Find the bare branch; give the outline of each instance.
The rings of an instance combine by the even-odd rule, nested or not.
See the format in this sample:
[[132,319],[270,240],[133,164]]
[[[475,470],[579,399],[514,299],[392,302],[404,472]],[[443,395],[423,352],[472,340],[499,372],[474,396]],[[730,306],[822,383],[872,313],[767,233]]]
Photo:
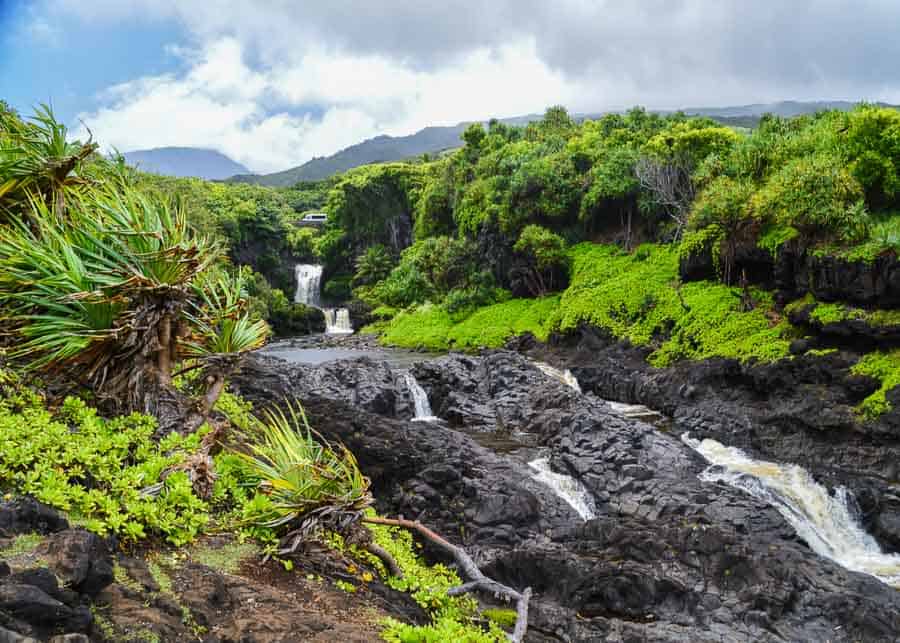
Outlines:
[[453,557],[469,582],[448,590],[448,595],[454,596],[473,591],[478,590],[516,602],[517,619],[514,631],[509,637],[513,643],[521,643],[527,630],[528,608],[532,590],[528,588],[520,592],[485,576],[472,559],[463,549],[454,545],[418,521],[372,517],[362,518],[362,522],[403,527],[417,532],[429,541],[443,549]]

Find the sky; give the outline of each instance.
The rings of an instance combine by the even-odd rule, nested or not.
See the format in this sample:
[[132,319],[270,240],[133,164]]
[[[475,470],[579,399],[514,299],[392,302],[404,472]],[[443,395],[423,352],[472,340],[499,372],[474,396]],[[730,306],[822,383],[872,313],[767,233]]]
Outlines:
[[642,105],[652,109],[732,105],[783,100],[880,100],[900,104],[900,0],[553,0],[0,0],[0,97],[26,115],[37,103],[49,103],[78,137],[90,133],[105,147],[126,151],[173,145],[217,149],[259,173],[283,170],[379,134],[405,135],[427,126],[543,112],[547,106],[561,104],[573,112],[587,113]]

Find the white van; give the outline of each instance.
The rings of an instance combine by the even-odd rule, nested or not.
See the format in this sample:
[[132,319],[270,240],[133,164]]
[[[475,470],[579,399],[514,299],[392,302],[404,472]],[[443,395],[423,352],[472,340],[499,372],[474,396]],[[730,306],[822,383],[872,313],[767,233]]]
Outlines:
[[301,220],[304,223],[323,223],[327,221],[327,213],[323,212],[313,212],[311,213],[305,214]]

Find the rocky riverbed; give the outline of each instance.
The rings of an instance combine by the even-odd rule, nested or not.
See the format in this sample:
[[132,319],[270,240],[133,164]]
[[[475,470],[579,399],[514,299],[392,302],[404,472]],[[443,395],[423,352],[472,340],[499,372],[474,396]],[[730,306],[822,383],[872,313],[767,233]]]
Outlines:
[[[328,439],[345,443],[371,478],[381,512],[419,519],[472,552],[487,573],[516,588],[534,588],[529,640],[754,641],[895,641],[900,631],[900,593],[872,576],[847,569],[812,551],[775,507],[730,486],[699,479],[708,463],[680,439],[680,429],[701,430],[703,421],[691,423],[685,418],[708,417],[687,404],[657,405],[674,416],[675,432],[623,417],[593,392],[608,393],[631,363],[625,360],[619,370],[603,370],[600,358],[573,369],[589,394],[576,392],[513,351],[499,351],[479,357],[452,355],[423,363],[412,370],[442,422],[415,422],[409,389],[386,364],[366,359],[316,366],[290,365],[269,359],[255,359],[235,382],[236,389],[260,406],[295,397],[303,402],[313,424]],[[483,434],[521,434],[548,453],[552,468],[579,481],[592,496],[598,515],[586,522],[548,486],[538,482],[520,457],[486,448]],[[730,404],[719,403],[721,425],[728,427],[740,407],[751,423],[767,405],[763,402],[747,405],[746,395],[735,393]],[[636,367],[632,379],[621,378],[621,392],[609,397],[631,402],[654,402],[635,392],[651,373]],[[678,397],[690,400],[710,400],[713,391],[723,396],[723,386],[700,389],[700,380],[684,379]],[[798,405],[813,374],[801,368],[788,383]],[[854,400],[851,381],[832,408]],[[882,487],[879,515],[890,516]],[[734,434],[708,432],[734,445]]]
[[[522,339],[513,350],[492,351],[479,356],[452,354],[399,364],[379,356],[308,364],[290,363],[264,353],[250,358],[231,386],[260,409],[294,399],[301,401],[312,426],[329,441],[343,443],[356,454],[383,514],[418,519],[470,553],[486,574],[516,589],[533,588],[527,641],[892,641],[900,639],[900,593],[888,584],[895,561],[871,544],[855,558],[812,545],[751,475],[740,490],[694,449],[703,437],[742,448],[764,473],[777,472],[776,462],[800,463],[827,488],[847,487],[860,526],[873,534],[888,552],[897,550],[896,411],[862,428],[849,410],[873,385],[849,374],[850,359],[840,354],[751,367],[719,359],[660,371],[646,366],[640,351],[587,333],[547,347]],[[169,553],[128,551],[68,523],[60,514],[29,499],[12,499],[0,507],[0,641],[158,640],[163,641],[375,641],[386,616],[420,624],[428,618],[410,597],[374,581],[348,595],[329,581],[345,578],[353,562],[326,548],[306,548],[290,572],[274,562],[261,566],[258,554],[224,533]],[[644,404],[666,414],[664,421],[647,424],[605,400]],[[376,350],[365,338],[331,349]],[[537,358],[571,370],[577,380],[536,363]],[[423,422],[422,393],[436,418]],[[428,557],[445,562],[440,551],[425,546]]]

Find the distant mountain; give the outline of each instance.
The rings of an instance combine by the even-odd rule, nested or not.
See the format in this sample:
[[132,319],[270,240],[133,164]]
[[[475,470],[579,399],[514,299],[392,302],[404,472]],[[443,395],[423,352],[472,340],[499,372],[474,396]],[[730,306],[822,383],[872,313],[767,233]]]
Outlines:
[[128,163],[136,166],[143,171],[159,174],[180,177],[197,177],[210,180],[221,180],[239,174],[250,173],[245,166],[214,150],[185,147],[164,147],[151,149],[127,152],[124,155]]
[[[764,114],[769,113],[784,117],[792,117],[827,110],[835,110],[848,111],[858,104],[857,102],[843,101],[782,101],[773,103],[752,104],[717,108],[688,108],[681,110],[688,114],[696,114],[716,118],[758,117]],[[881,106],[890,107],[895,107],[884,103],[876,103]]]
[[231,181],[273,186],[290,186],[302,181],[317,181],[361,165],[405,159],[427,153],[434,153],[462,145],[460,137],[469,123],[461,123],[453,126],[443,126],[427,127],[411,135],[398,137],[382,135],[348,147],[328,157],[316,157],[300,166],[276,173],[263,175],[245,174],[232,177]]
[[[280,172],[266,175],[244,174],[231,177],[230,181],[281,187],[291,186],[302,181],[317,181],[361,165],[407,159],[426,153],[431,154],[462,146],[461,135],[470,122],[463,122],[456,125],[427,127],[411,135],[398,137],[382,135],[344,149],[331,156],[315,158],[302,165]],[[768,113],[789,117],[830,109],[849,110],[856,104],[848,101],[783,101],[774,103],[762,103],[728,107],[714,107],[686,108],[680,111],[690,115],[706,116],[730,126],[755,127],[763,114]],[[505,123],[511,125],[524,125],[542,117],[540,113],[501,119]],[[585,114],[572,114],[576,120],[600,118],[605,112]]]

